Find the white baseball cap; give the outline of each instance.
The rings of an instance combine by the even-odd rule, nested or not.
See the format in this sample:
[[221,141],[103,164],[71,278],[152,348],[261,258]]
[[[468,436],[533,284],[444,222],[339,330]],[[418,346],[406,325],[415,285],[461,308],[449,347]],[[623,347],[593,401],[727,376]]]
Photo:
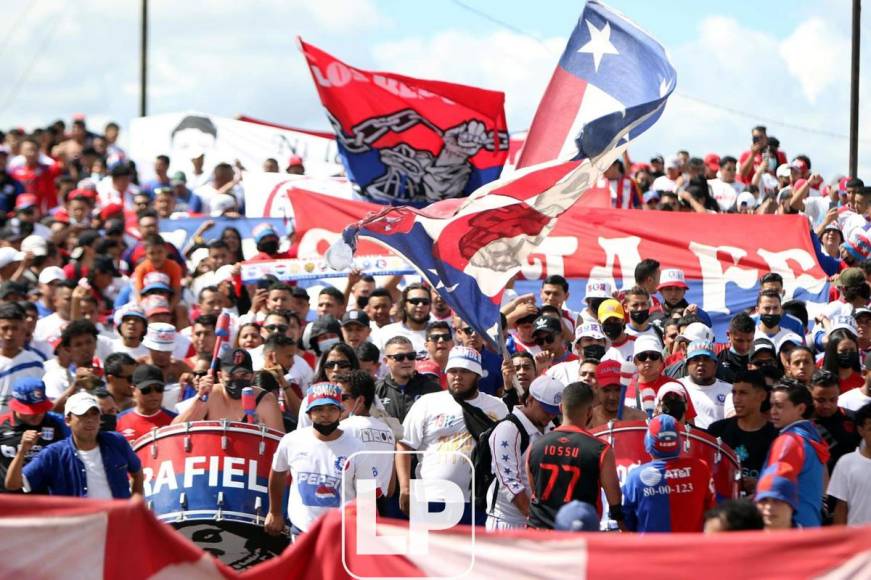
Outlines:
[[780,178],[781,176],[786,178],[791,177],[791,168],[789,164],[784,163],[778,166],[776,170],[776,177]]
[[704,324],[700,322],[695,322],[688,325],[686,329],[677,338],[691,342],[700,341],[713,342],[715,337],[712,330]]
[[37,235],[30,235],[22,240],[20,247],[22,253],[29,251],[31,252],[33,256],[46,256],[48,251],[47,245],[47,241],[43,238]]
[[783,347],[787,343],[791,343],[797,346],[803,345],[804,343],[802,337],[797,334],[792,332],[788,332],[780,336],[776,344],[776,349],[778,354],[780,353]]
[[562,393],[565,387],[561,382],[547,375],[541,375],[532,382],[529,389],[530,394],[542,407],[548,413],[555,416],[559,414]]
[[588,322],[578,326],[575,335],[575,342],[576,342],[583,338],[590,338],[599,340],[606,339],[606,337],[603,332],[601,326],[598,322]]
[[175,346],[176,330],[174,326],[168,323],[153,322],[148,324],[146,335],[142,343],[146,348],[162,352],[172,352]]
[[8,265],[14,262],[20,262],[23,258],[23,254],[12,247],[2,247],[0,250],[0,268],[6,267]]
[[63,269],[57,266],[48,266],[41,271],[38,278],[38,282],[41,284],[49,284],[56,281],[65,281],[67,278]]
[[234,196],[227,194],[218,194],[211,201],[210,207],[211,209],[210,217],[221,217],[226,211],[235,210],[237,207],[237,203]]
[[681,396],[684,400],[689,401],[690,398],[686,388],[681,383],[674,381],[670,381],[661,385],[656,395],[655,402],[658,404],[663,399],[666,394],[672,393]]
[[613,293],[613,288],[609,280],[595,280],[591,279],[587,283],[585,290],[585,295],[584,300],[596,298],[611,298]]
[[660,280],[657,290],[668,287],[678,287],[686,289],[688,288],[683,270],[674,268],[676,269],[663,269],[661,273]]
[[468,370],[482,376],[483,374],[481,359],[481,355],[474,349],[462,346],[455,346],[450,351],[447,364],[445,368],[446,371],[455,368],[460,368]]
[[737,198],[736,204],[739,208],[744,205],[751,207],[755,207],[757,203],[756,197],[750,192],[745,191],[739,194]]
[[86,392],[78,392],[69,397],[65,403],[64,412],[65,415],[73,414],[79,416],[85,414],[92,408],[97,408],[99,411],[99,402],[94,396]]
[[832,318],[832,325],[826,334],[828,335],[837,330],[845,329],[850,331],[854,336],[857,335],[857,330],[856,321],[854,315],[838,315]]
[[644,352],[657,352],[661,354],[663,349],[663,345],[656,336],[646,334],[637,337],[634,342],[633,358]]

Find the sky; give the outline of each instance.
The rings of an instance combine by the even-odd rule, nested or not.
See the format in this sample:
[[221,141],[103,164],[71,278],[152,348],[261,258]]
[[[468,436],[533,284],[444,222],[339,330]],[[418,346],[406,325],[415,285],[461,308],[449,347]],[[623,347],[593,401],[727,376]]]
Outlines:
[[[220,116],[247,115],[303,128],[328,129],[328,124],[294,37],[298,36],[354,66],[505,91],[509,131],[526,130],[568,37],[582,11],[584,2],[560,0],[533,2],[514,0],[285,0],[149,0],[149,114],[194,110]],[[639,160],[685,148],[698,157],[711,152],[736,155],[749,147],[751,127],[765,124],[790,156],[804,152],[827,180],[847,171],[848,150],[851,0],[797,0],[709,2],[688,1],[613,0],[610,4],[646,29],[667,48],[678,74],[677,88],[658,124],[631,144],[630,155]],[[22,0],[5,4],[0,39],[0,127],[34,128],[82,112],[97,129],[110,119],[126,127],[139,110],[139,0]],[[859,176],[871,180],[871,130],[871,63],[871,14],[862,18],[862,55]]]

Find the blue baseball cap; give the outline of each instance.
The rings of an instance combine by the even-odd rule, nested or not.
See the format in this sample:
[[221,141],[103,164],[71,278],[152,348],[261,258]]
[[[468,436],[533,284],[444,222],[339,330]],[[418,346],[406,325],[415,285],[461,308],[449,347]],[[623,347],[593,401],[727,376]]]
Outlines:
[[760,476],[757,485],[755,498],[756,502],[766,499],[773,499],[785,502],[797,511],[799,496],[796,480],[797,476],[792,466],[784,462],[775,462],[767,467]]
[[306,402],[305,410],[306,414],[316,407],[326,405],[333,405],[343,410],[342,399],[342,391],[341,387],[335,384],[326,382],[312,384],[306,391],[305,404]]
[[271,224],[267,223],[261,223],[256,226],[252,229],[252,233],[256,243],[259,243],[262,239],[266,237],[271,236],[279,237],[278,234]]
[[669,415],[664,414],[654,417],[650,422],[644,440],[645,450],[653,457],[658,459],[665,458],[676,457],[680,455],[681,448],[676,419]]
[[687,361],[699,356],[705,356],[716,361],[717,359],[714,349],[713,343],[709,341],[693,341],[688,345],[686,357]]
[[51,410],[53,406],[53,402],[46,397],[44,383],[41,379],[33,377],[24,377],[18,379],[13,383],[12,390],[12,398],[9,403],[9,407],[14,411],[21,414],[34,415],[47,412]]
[[559,509],[554,520],[554,529],[561,531],[599,531],[599,516],[595,507],[590,503],[573,500]]

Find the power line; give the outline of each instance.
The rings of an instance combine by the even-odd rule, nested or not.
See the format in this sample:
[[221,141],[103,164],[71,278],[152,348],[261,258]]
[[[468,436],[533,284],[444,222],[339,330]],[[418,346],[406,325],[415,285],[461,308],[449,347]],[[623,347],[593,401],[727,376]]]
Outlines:
[[[836,139],[849,140],[848,135],[765,117],[761,115],[741,110],[702,99],[685,93],[676,89],[673,94],[690,101],[737,116],[746,118],[769,125],[791,129]],[[490,22],[524,36],[534,39],[547,50],[547,46],[542,38],[471,6],[460,0],[451,0],[455,5]],[[871,140],[858,140],[866,144],[871,144]]]

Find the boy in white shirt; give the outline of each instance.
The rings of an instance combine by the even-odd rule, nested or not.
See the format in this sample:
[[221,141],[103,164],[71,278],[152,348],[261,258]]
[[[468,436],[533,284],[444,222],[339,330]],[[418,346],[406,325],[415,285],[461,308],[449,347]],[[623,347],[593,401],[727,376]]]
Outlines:
[[867,404],[855,413],[855,424],[862,441],[858,449],[841,457],[835,466],[828,489],[828,494],[838,500],[833,514],[834,524],[857,526],[871,523],[871,404]]

